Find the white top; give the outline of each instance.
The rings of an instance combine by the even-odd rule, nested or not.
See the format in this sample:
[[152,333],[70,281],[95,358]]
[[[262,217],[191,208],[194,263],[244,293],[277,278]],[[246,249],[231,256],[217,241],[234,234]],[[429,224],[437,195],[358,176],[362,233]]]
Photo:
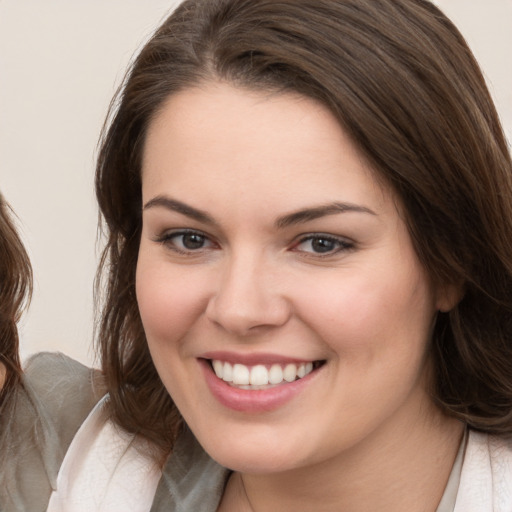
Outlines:
[[474,432],[470,432],[465,454],[457,497],[454,512],[512,512],[512,440]]
[[[162,471],[150,456],[150,445],[133,435],[127,434],[113,424],[107,417],[104,398],[94,409],[75,437],[61,467],[57,481],[57,490],[52,494],[47,512],[150,512]],[[470,431],[457,457],[444,495],[436,512],[512,512],[512,442],[506,439]],[[216,493],[202,489],[205,479],[199,470],[198,476],[189,478],[180,476],[173,482],[171,495],[160,501],[160,505],[154,505],[153,510],[178,511],[191,509],[184,487],[195,488],[194,507],[213,512],[220,497],[225,480],[230,473],[223,468],[212,479],[221,479]],[[170,465],[182,466],[183,462],[177,453],[170,461]],[[197,460],[197,466],[209,464]]]

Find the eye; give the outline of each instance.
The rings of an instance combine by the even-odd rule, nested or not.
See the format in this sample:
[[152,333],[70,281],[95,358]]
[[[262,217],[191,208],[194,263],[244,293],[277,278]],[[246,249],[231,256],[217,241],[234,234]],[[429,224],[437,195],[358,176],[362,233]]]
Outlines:
[[187,230],[185,231],[179,231],[167,233],[156,240],[169,248],[179,253],[201,252],[203,250],[215,247],[215,245],[207,236],[200,232]]
[[292,250],[307,253],[318,255],[332,255],[342,251],[351,249],[355,246],[353,243],[341,238],[325,234],[313,234],[301,238],[296,245],[293,246]]

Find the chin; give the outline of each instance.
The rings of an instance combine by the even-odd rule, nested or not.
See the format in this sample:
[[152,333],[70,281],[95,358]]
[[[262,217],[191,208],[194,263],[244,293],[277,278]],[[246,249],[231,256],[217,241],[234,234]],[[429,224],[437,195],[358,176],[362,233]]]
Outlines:
[[291,461],[289,458],[260,449],[259,453],[236,453],[220,450],[215,450],[215,453],[209,453],[212,458],[221,465],[233,471],[246,474],[269,474],[282,472],[293,469],[300,465],[295,461]]
[[255,435],[243,435],[239,433],[225,434],[214,439],[211,434],[207,434],[203,440],[200,435],[198,439],[207,453],[219,464],[234,471],[252,474],[263,474],[281,472],[300,467],[307,457],[300,457],[301,451],[304,456],[305,447],[303,442],[294,444],[289,438],[284,443],[284,438],[275,434],[266,435],[262,434],[260,425],[260,431]]

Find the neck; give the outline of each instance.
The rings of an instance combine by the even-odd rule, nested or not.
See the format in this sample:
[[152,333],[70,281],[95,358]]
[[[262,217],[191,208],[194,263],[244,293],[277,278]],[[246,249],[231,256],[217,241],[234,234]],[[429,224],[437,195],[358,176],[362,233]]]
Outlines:
[[378,510],[382,512],[434,512],[441,499],[463,435],[463,426],[460,422],[443,416],[437,412],[428,425],[412,425],[400,432],[394,432],[390,439],[389,433],[381,433],[346,452],[314,466],[290,470],[282,473],[268,475],[235,473],[229,480],[219,512],[234,510],[238,512],[257,512],[269,510],[296,510],[322,512],[338,511],[357,512]]

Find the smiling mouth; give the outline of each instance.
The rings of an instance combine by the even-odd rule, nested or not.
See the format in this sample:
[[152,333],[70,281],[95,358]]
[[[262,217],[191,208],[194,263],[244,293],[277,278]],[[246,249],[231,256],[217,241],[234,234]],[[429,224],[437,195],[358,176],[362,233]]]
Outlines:
[[323,360],[298,363],[274,364],[270,365],[258,364],[250,366],[238,363],[233,364],[220,360],[214,359],[209,361],[210,365],[217,377],[233,387],[246,390],[258,390],[265,389],[293,382],[301,379],[321,367],[327,361]]

